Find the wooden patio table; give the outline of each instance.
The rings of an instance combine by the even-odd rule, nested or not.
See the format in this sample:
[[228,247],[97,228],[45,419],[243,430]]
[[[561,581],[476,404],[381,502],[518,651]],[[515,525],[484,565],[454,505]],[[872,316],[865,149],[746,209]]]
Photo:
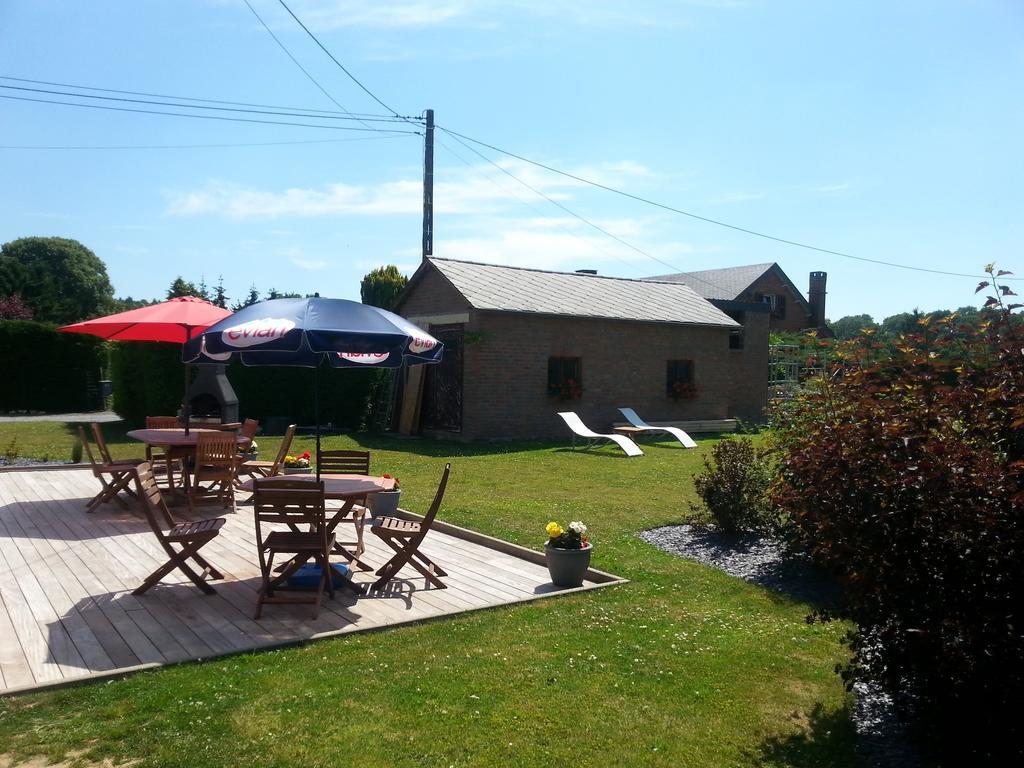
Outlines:
[[[223,430],[203,428],[191,428],[187,435],[184,429],[139,429],[128,431],[126,436],[155,447],[165,448],[175,448],[194,453],[200,433],[214,433],[221,434]],[[187,467],[183,465],[184,487],[187,496],[190,485],[190,475]],[[240,447],[247,446],[253,441],[249,438],[241,435],[237,435],[237,442]]]
[[[394,489],[394,479],[376,476],[352,474],[321,475],[320,480],[324,485],[325,499],[345,501],[343,506],[327,519],[327,530],[328,536],[353,511],[356,501],[368,495]],[[362,570],[372,570],[372,567],[365,564],[359,558],[360,552],[350,552],[340,543],[336,543],[333,552],[342,556]],[[253,492],[255,485],[261,478],[249,478],[238,487],[242,491]],[[287,477],[292,480],[307,480],[315,483],[315,475],[311,472],[308,476],[291,474]],[[353,512],[353,522],[358,526],[362,520],[357,520]]]

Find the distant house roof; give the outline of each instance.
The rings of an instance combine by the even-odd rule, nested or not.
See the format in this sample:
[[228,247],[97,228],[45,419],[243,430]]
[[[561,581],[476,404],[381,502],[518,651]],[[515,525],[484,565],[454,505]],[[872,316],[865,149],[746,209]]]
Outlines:
[[[608,277],[588,274],[547,271],[470,262],[431,257],[427,259],[466,299],[473,308],[481,310],[597,318],[735,327],[739,325],[684,284]],[[409,288],[413,287],[417,279],[415,274]]]
[[707,299],[735,300],[753,283],[772,267],[773,263],[751,265],[656,276],[647,279],[655,281],[682,283],[688,285],[701,296]]
[[754,283],[768,272],[775,270],[784,283],[790,287],[797,301],[806,308],[807,302],[802,293],[792,282],[777,263],[758,264],[657,276],[646,279],[653,281],[682,283],[687,285],[704,298],[720,300],[736,300]]

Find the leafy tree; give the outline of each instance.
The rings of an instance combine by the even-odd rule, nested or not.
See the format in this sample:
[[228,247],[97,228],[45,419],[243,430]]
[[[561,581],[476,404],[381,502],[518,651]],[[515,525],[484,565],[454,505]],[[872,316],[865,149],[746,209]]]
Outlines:
[[294,298],[302,298],[302,294],[291,292],[278,292],[275,288],[271,288],[268,293],[266,298],[269,299]]
[[179,275],[172,283],[167,292],[167,299],[189,296],[201,298],[208,298],[203,289],[195,284],[191,282],[186,281]]
[[112,312],[123,312],[157,303],[153,300],[135,299],[130,296],[126,297],[114,297]]
[[400,273],[397,267],[393,265],[389,265],[372,270],[362,279],[360,287],[362,303],[379,307],[388,310],[393,310],[398,297],[408,283],[408,278]]
[[870,329],[877,330],[879,326],[870,315],[866,314],[845,316],[834,322],[828,323],[837,339],[844,340],[852,339],[859,335],[863,329]]
[[231,309],[236,312],[246,307],[259,302],[260,298],[259,293],[254,283],[250,287],[249,292],[245,299],[232,305]]
[[883,320],[880,327],[883,334],[891,338],[896,338],[902,335],[906,335],[916,333],[920,328],[920,322],[927,316],[916,307],[912,312],[906,313],[899,313],[888,317]]
[[223,282],[223,275],[218,276],[218,281],[212,301],[214,305],[223,309],[226,309],[228,305],[228,297],[225,290]]
[[989,321],[966,329],[949,316],[915,324],[912,331],[893,344],[868,333],[842,345],[834,353],[835,370],[796,396],[776,422],[781,474],[774,496],[790,516],[794,537],[815,560],[834,574],[843,590],[844,602],[834,613],[850,620],[855,628],[847,638],[855,654],[843,674],[848,683],[873,679],[898,698],[931,732],[947,765],[1005,765],[1019,760],[1024,727],[1015,705],[1024,695],[1024,657],[1021,653],[1020,599],[1024,591],[1022,510],[1024,503],[1024,325],[1014,321],[1004,297],[1013,296],[988,266],[991,282]]
[[0,320],[33,320],[33,315],[32,310],[21,298],[18,294],[8,296],[0,296]]
[[108,312],[112,307],[113,290],[103,261],[92,251],[78,241],[55,237],[26,237],[0,245],[0,295],[19,295],[32,310],[36,321],[60,324],[72,323]]

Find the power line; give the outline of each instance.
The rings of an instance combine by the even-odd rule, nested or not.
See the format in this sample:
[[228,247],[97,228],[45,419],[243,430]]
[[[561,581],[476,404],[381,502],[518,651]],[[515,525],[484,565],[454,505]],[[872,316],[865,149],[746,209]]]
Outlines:
[[379,141],[399,138],[399,135],[383,135],[334,139],[304,140],[266,142],[200,144],[160,145],[0,145],[0,150],[148,150],[171,149],[236,148],[337,143],[363,141]]
[[[648,253],[590,221],[547,195],[531,186],[466,143],[462,139],[473,140],[452,131],[445,131],[458,142],[528,189],[577,219],[623,245],[658,263],[677,271],[681,271],[676,267]],[[284,0],[277,0],[321,50],[358,86],[375,101],[396,117],[401,117],[398,113],[378,97],[361,82],[332,54],[291,9]],[[721,290],[721,287],[706,283],[714,288]],[[483,142],[474,142],[485,146]]]
[[[669,268],[678,273],[684,272],[676,266],[660,258],[655,256],[596,224],[581,215],[576,213],[563,204],[532,186],[467,144],[454,134],[452,138],[507,175],[520,184],[562,210],[601,233],[653,261]],[[721,298],[728,298],[734,293],[721,286],[711,282],[692,273],[688,273],[690,278],[722,293]],[[453,132],[446,131],[451,136]],[[622,263],[628,263],[618,259]]]
[[566,206],[518,177],[458,138],[453,136],[456,141],[524,187],[590,227],[636,252],[665,266],[676,269],[673,265],[669,264],[646,252],[573,211]]
[[376,102],[390,112],[394,117],[401,117],[399,113],[386,104],[371,91],[358,79],[330,52],[289,7],[283,0],[278,1],[314,42],[353,82]]
[[322,120],[351,120],[358,121],[366,125],[366,121],[394,123],[403,121],[390,116],[371,118],[362,118],[334,113],[326,114],[315,114],[308,112],[293,112],[255,109],[249,108],[183,104],[178,102],[108,96],[78,93],[73,91],[66,91],[0,84],[0,88],[4,89],[52,95],[69,96],[77,98],[140,104],[177,107],[189,109],[283,116],[301,117]]
[[[586,245],[614,259],[620,263],[632,268],[637,269],[636,265],[619,258],[612,253],[587,240],[564,225],[556,223],[558,227],[574,238],[578,239]],[[498,189],[504,192],[508,191],[489,176],[483,173],[475,166],[444,142],[439,140],[439,144],[447,151]],[[523,204],[536,211],[541,212],[536,206],[512,192],[516,199]]]
[[333,103],[346,113],[352,114],[330,94],[297,59],[276,35],[248,0],[243,0],[251,12],[261,24],[274,41],[289,58],[318,89]]
[[397,129],[380,129],[333,125],[322,125],[285,121],[262,120],[253,118],[232,117],[221,115],[208,115],[172,112],[94,104],[84,104],[72,102],[0,94],[2,99],[69,106],[82,108],[179,117],[198,119],[288,126],[335,130],[396,134],[421,135],[419,131],[409,131]]
[[[84,90],[166,99],[172,99],[180,101],[193,101],[205,103],[280,110],[294,112],[319,112],[334,114],[334,110],[321,110],[312,108],[271,105],[259,103],[244,102],[146,92],[91,86],[0,75],[1,80]],[[354,113],[343,110],[347,114],[355,117],[364,118],[396,117],[392,115]]]
[[[976,278],[980,275],[931,269],[864,257],[775,236],[706,217],[646,198],[594,181],[528,158],[438,125],[438,128],[455,138],[460,138],[551,172],[606,191],[680,215],[761,238],[812,251],[859,261],[914,271],[958,277]],[[1010,278],[1019,280],[1024,278]]]

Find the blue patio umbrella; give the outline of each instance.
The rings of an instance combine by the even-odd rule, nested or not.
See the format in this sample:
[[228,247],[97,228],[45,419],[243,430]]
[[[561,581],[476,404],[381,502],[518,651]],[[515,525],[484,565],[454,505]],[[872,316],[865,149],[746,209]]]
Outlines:
[[245,366],[292,366],[314,368],[314,402],[317,454],[320,450],[320,430],[318,384],[319,367],[325,364],[334,368],[396,368],[406,364],[427,364],[441,362],[444,345],[411,322],[386,310],[353,301],[316,297],[301,299],[275,299],[254,304],[211,326],[183,345],[182,360],[188,363],[224,364],[238,358]]

